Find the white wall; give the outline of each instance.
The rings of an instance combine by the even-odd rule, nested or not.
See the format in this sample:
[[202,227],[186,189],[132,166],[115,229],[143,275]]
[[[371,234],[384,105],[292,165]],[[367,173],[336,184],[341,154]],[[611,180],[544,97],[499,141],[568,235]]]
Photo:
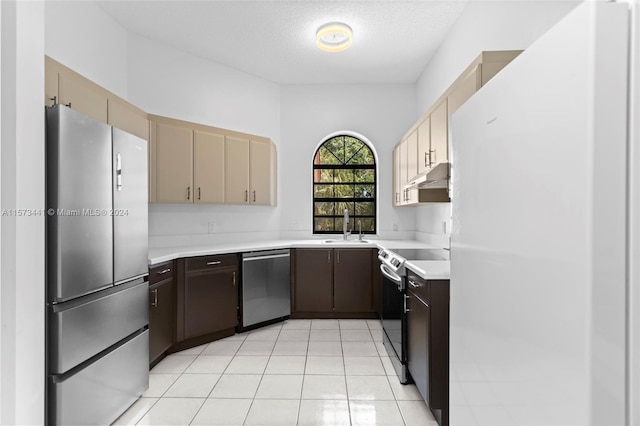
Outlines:
[[514,50],[525,49],[577,5],[579,1],[522,1],[478,0],[469,2],[461,15],[449,31],[445,39],[417,81],[417,106],[416,119],[430,107],[436,99],[440,96],[482,50]]
[[[391,238],[412,237],[415,229],[415,218],[413,209],[392,208],[391,204],[392,196],[392,148],[411,125],[415,104],[415,88],[411,85],[321,86],[283,86],[282,91],[282,119],[281,123],[283,146],[280,159],[280,167],[286,170],[286,181],[282,182],[281,199],[282,210],[281,227],[285,236],[309,237],[312,232],[312,158],[316,148],[325,137],[335,132],[345,130],[359,133],[372,143],[378,157],[378,214],[378,234]],[[393,224],[398,224],[399,231],[393,231]]]
[[49,56],[100,85],[124,98],[127,94],[127,31],[116,22],[93,1],[69,1],[47,0],[45,4],[45,53]]
[[451,424],[625,425],[626,339],[627,192],[627,5],[605,2],[587,2],[577,8],[532,45],[463,106],[453,117],[454,146],[453,231],[451,239]]
[[[278,85],[219,64],[192,55],[131,33],[128,39],[128,64],[129,93],[128,100],[150,113],[268,137],[274,141],[281,153],[280,130],[280,89]],[[231,233],[247,233],[255,238],[271,238],[277,235],[279,227],[278,213],[281,207],[182,205],[155,204],[150,206],[150,222],[149,231],[154,245],[167,241],[178,240],[154,237],[177,235],[194,235],[202,242],[222,242]],[[285,180],[285,165],[280,158],[278,182]],[[217,234],[208,234],[208,222],[216,222]]]
[[[459,18],[451,28],[444,41],[423,72],[416,84],[417,102],[416,119],[422,115],[472,61],[484,50],[514,50],[525,49],[578,3],[574,1],[494,1],[479,0],[469,2]],[[434,205],[416,207],[418,238],[422,237],[421,233],[432,234],[442,234],[443,222],[450,224],[450,207]]]
[[[2,89],[1,118],[1,148],[0,155],[1,209],[6,209],[0,220],[1,243],[0,256],[0,309],[1,315],[0,348],[0,424],[44,424],[44,291],[44,119],[42,99],[44,76],[44,5],[40,2],[2,1],[0,5],[1,72],[0,85]],[[10,209],[32,209],[33,216],[18,216]]]
[[628,216],[629,222],[629,251],[628,255],[629,263],[628,301],[629,317],[629,350],[627,355],[629,362],[629,392],[628,399],[630,403],[629,410],[629,424],[634,425],[640,425],[640,123],[637,119],[640,114],[640,0],[630,0],[630,4],[632,9],[631,56],[632,61],[630,71],[631,78],[630,83],[630,108],[628,119],[630,123],[629,148],[629,186],[628,190],[629,204]]

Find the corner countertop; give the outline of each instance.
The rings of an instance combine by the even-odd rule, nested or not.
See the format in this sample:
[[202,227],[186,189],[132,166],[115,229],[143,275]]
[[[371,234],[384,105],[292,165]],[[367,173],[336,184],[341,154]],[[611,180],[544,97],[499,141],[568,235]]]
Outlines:
[[[200,245],[186,245],[156,248],[149,248],[148,262],[150,266],[179,258],[209,255],[235,253],[288,248],[384,248],[393,250],[394,248],[441,249],[441,247],[414,240],[385,240],[365,239],[366,242],[360,242],[357,238],[346,241],[334,238],[324,238],[322,239],[296,240],[276,240],[249,242]],[[427,262],[415,262],[420,264]]]
[[450,261],[446,260],[439,261],[439,260],[408,260],[404,263],[406,267],[421,277],[428,280],[450,280]]

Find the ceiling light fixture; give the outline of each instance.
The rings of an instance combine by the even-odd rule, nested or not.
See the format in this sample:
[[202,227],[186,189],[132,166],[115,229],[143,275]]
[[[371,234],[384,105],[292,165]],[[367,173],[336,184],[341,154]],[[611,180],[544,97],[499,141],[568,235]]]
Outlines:
[[346,50],[352,43],[352,28],[345,24],[338,22],[333,22],[322,25],[317,31],[316,36],[316,44],[321,50],[329,52],[338,52]]

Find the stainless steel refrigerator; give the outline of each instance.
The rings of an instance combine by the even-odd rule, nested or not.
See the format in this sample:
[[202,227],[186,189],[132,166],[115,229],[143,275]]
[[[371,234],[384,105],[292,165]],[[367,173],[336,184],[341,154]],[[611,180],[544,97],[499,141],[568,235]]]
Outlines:
[[88,117],[65,106],[58,105],[46,109],[47,191],[47,367],[47,420],[49,424],[69,425],[110,424],[148,388],[148,285],[147,281],[148,207],[147,141]]

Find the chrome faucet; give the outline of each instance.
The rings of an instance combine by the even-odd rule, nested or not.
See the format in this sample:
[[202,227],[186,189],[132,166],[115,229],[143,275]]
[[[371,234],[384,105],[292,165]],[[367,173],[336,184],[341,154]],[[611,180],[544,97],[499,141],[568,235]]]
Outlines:
[[352,234],[348,231],[349,217],[348,209],[344,209],[343,232],[343,239],[347,241],[348,237]]
[[361,221],[359,218],[358,223],[359,231],[359,235],[358,239],[361,241],[363,236],[362,232]]

